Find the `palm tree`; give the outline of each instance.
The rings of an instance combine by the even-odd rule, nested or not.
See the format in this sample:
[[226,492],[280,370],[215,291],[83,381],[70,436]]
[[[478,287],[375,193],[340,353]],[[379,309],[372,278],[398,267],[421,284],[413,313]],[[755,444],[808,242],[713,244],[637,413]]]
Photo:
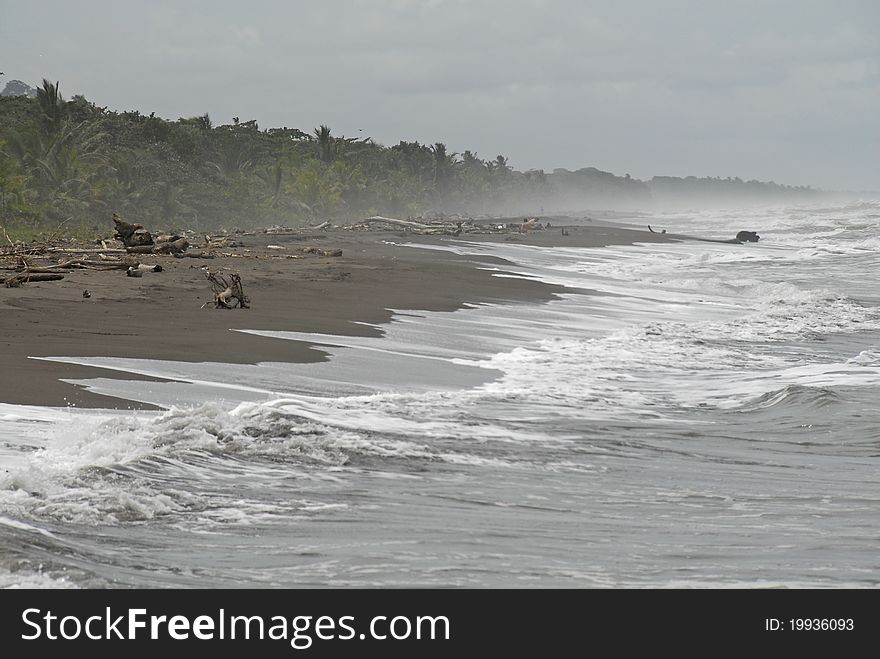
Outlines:
[[327,125],[322,125],[313,131],[318,144],[320,161],[326,164],[333,160],[333,147],[334,139],[331,135],[331,130]]
[[267,203],[271,208],[278,208],[282,200],[283,194],[282,186],[283,180],[283,159],[279,158],[274,165],[266,167],[260,172],[258,172],[258,176],[265,182],[268,190]]
[[94,183],[99,188],[100,196],[107,206],[119,212],[123,212],[131,210],[142,195],[139,185],[138,164],[142,159],[138,153],[125,149],[119,149],[106,159],[103,166],[93,175]]
[[446,144],[437,142],[430,149],[434,159],[434,187],[442,196],[447,190],[451,168],[454,164],[455,153],[447,154]]
[[254,165],[251,143],[235,136],[227,141],[218,145],[214,152],[212,160],[205,163],[213,168],[225,179],[246,173],[252,169]]
[[166,181],[161,181],[156,186],[158,196],[161,218],[166,222],[171,222],[182,212],[188,210],[189,207],[181,201],[181,194],[184,190],[183,187],[176,185]]
[[487,162],[490,171],[503,176],[509,173],[511,169],[508,164],[508,159],[502,155],[497,155],[494,161]]
[[64,100],[59,91],[59,82],[52,84],[48,79],[43,79],[41,87],[37,89],[37,97],[46,127],[53,132],[59,127],[64,115]]
[[313,219],[320,213],[331,212],[340,200],[339,185],[330,171],[317,163],[313,162],[299,172],[290,186],[292,194],[297,204],[308,213],[309,217]]

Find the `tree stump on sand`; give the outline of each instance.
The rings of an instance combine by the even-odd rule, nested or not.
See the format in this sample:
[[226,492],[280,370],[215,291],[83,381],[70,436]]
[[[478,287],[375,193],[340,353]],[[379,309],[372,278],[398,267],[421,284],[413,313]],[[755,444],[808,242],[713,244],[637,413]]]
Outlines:
[[123,220],[114,212],[113,219],[115,227],[115,237],[119,239],[127,247],[135,247],[155,244],[151,235],[141,224],[131,224]]
[[[205,276],[211,283],[212,290],[214,297],[214,307],[230,309],[237,307],[244,308],[249,308],[249,298],[244,294],[239,273],[230,273],[229,276],[218,273],[206,271]],[[204,306],[211,303],[206,303]]]

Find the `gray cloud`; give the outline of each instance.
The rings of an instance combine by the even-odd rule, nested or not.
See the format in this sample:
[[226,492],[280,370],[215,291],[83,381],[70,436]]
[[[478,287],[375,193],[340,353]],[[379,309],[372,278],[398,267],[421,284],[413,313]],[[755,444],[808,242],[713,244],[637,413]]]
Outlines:
[[170,2],[22,2],[6,0],[0,25],[0,67],[7,75],[34,83],[44,76],[61,81],[64,94],[80,93],[114,109],[135,108],[173,118],[208,112],[217,120],[256,118],[262,126],[312,126],[328,122],[337,133],[358,134],[359,128],[385,144],[404,139],[447,142],[451,150],[473,149],[485,157],[506,153],[517,168],[596,166],[644,178],[657,174],[742,176],[834,188],[880,188],[878,111],[880,107],[880,5],[871,1],[745,0],[734,3],[648,0],[624,2],[457,0],[331,0],[323,2]]

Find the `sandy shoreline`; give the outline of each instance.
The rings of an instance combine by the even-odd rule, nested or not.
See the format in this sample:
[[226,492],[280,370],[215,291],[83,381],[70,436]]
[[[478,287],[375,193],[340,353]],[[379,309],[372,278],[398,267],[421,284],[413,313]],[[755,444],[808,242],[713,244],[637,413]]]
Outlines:
[[[229,250],[247,257],[219,257],[211,260],[179,259],[163,256],[144,257],[144,263],[161,263],[165,271],[131,279],[121,271],[74,270],[59,282],[30,283],[19,288],[0,288],[0,402],[31,405],[145,409],[149,406],[91,392],[59,380],[97,377],[144,379],[132,374],[38,360],[29,357],[124,357],[201,362],[254,363],[262,362],[312,362],[326,360],[326,353],[310,344],[234,332],[230,329],[281,330],[351,335],[378,335],[382,332],[359,323],[379,324],[391,320],[391,309],[453,311],[468,303],[503,301],[536,303],[551,300],[562,288],[520,279],[496,277],[478,267],[489,262],[503,270],[505,261],[458,256],[444,251],[407,248],[400,243],[445,241],[453,239],[380,231],[359,232],[351,231],[303,232],[241,236],[241,246]],[[559,230],[505,235],[467,234],[465,240],[509,241],[526,245],[595,247],[643,242],[667,242],[675,238],[622,227],[570,227],[564,237]],[[249,310],[200,308],[212,296],[201,267],[238,271],[252,303]],[[301,253],[306,246],[344,250],[341,257],[323,257]],[[267,245],[279,245],[285,249],[267,249]]]

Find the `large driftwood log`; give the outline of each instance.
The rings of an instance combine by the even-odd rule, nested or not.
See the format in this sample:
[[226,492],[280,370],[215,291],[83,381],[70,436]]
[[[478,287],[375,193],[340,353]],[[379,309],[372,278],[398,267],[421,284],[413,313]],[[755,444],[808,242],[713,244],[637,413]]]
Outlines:
[[57,272],[61,270],[78,269],[102,270],[125,269],[133,265],[137,267],[139,262],[130,259],[122,260],[71,260],[49,265],[36,266],[26,263],[15,266],[13,269],[20,272],[25,271],[35,273],[48,273]]
[[188,239],[182,237],[173,241],[148,245],[128,247],[127,252],[133,254],[176,254],[185,252],[189,245]]
[[428,225],[416,222],[406,220],[402,220],[380,216],[373,216],[363,221],[365,223],[379,222],[416,229],[426,229],[433,228]]
[[132,247],[150,245],[154,243],[152,236],[141,224],[132,224],[124,221],[114,212],[113,219],[115,227],[115,237],[122,241],[126,247]]
[[145,245],[143,246],[138,246],[128,247],[126,250],[127,253],[132,254],[149,254],[153,253],[153,245]]
[[183,237],[179,237],[167,242],[157,243],[153,249],[153,253],[172,254],[185,252],[189,246],[189,243],[187,239]]
[[44,281],[55,281],[64,279],[64,274],[46,273],[23,273],[6,279],[4,283],[7,288],[19,287],[24,283]]
[[59,273],[60,269],[67,269],[60,266],[32,266],[28,267],[22,266],[18,266],[13,268],[16,272],[33,273],[33,274],[40,273],[45,274]]
[[197,251],[186,252],[180,253],[175,253],[172,255],[176,258],[186,258],[207,259],[211,259],[215,258],[215,254],[213,252]]
[[10,252],[3,252],[0,256],[4,256],[8,257],[15,256],[34,256],[40,254],[58,253],[65,254],[123,254],[128,253],[126,249],[118,248],[110,248],[106,249],[100,248],[85,248],[67,247],[63,248],[55,247],[35,247],[27,250],[22,249]]

